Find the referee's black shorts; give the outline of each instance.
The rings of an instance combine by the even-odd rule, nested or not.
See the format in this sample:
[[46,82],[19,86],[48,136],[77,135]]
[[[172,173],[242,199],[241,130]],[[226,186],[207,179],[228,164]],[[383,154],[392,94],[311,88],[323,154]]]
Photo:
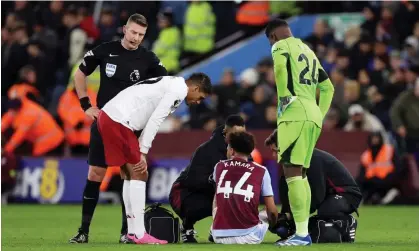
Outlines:
[[107,168],[107,164],[106,163],[104,147],[101,135],[100,135],[97,124],[97,120],[94,120],[91,126],[90,140],[89,144],[88,163],[91,166],[95,166],[100,167]]

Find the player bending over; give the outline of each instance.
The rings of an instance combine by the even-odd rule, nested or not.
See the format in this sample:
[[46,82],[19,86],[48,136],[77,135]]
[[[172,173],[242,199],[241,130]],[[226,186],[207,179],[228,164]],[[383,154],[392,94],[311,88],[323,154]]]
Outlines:
[[274,226],[277,221],[278,212],[274,201],[270,175],[265,167],[253,162],[249,162],[248,158],[254,148],[254,139],[251,134],[244,132],[235,132],[230,135],[227,150],[227,157],[230,159],[219,162],[215,167],[213,176],[217,186],[216,193],[214,199],[214,221],[212,227],[212,234],[215,243],[224,244],[261,244],[269,226],[259,218],[258,208],[261,195],[264,199],[269,225]]
[[[124,90],[106,104],[100,112],[98,118],[98,127],[103,143],[104,155],[108,166],[126,166],[122,170],[127,177],[123,186],[123,200],[125,204],[128,227],[128,239],[130,243],[141,244],[166,244],[167,241],[159,240],[147,234],[144,225],[144,214],[146,195],[146,182],[148,178],[146,156],[151,146],[155,136],[161,124],[168,115],[173,112],[185,98],[187,104],[198,104],[211,93],[211,83],[209,77],[202,73],[196,73],[186,80],[180,77],[165,76],[142,81]],[[139,141],[134,132],[142,130]]]
[[[278,140],[278,161],[283,164],[285,175],[289,190],[288,195],[296,227],[296,234],[284,241],[276,242],[280,246],[311,245],[312,241],[308,232],[308,225],[311,195],[310,187],[305,174],[309,167],[314,148],[321,132],[322,121],[330,106],[332,100],[334,89],[332,84],[313,51],[299,39],[294,38],[286,20],[276,19],[269,22],[266,29],[266,34],[272,46],[272,55],[274,63],[275,82],[277,87],[278,103],[278,132],[281,136]],[[320,88],[320,95],[319,106],[316,102],[316,89]]]

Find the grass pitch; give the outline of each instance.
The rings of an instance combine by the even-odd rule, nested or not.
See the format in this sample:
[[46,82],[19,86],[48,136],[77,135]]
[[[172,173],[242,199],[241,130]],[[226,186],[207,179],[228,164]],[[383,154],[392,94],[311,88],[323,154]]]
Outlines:
[[[273,246],[273,242],[278,239],[275,235],[268,233],[263,244],[259,245],[237,245],[229,246],[212,244],[207,241],[209,227],[211,223],[211,218],[204,219],[196,225],[199,244],[175,244],[160,246],[123,245],[118,243],[120,227],[120,206],[98,206],[91,228],[88,244],[68,244],[68,239],[75,234],[80,223],[81,206],[65,205],[8,205],[2,206],[1,225],[1,249],[5,251],[11,250],[20,251],[32,250],[36,251],[65,250],[89,251],[116,250],[168,250],[172,251],[183,250],[193,251],[234,250],[248,251],[252,250],[276,250],[280,247]],[[419,251],[419,207],[387,207],[364,207],[360,209],[360,216],[355,244],[315,244],[310,247],[289,247],[284,249],[320,251],[338,250],[340,251],[371,250],[383,251],[388,250]]]

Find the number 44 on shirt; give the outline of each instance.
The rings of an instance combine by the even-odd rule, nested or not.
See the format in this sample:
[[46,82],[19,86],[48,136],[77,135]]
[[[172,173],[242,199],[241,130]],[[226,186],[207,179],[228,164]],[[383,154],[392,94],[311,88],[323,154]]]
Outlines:
[[220,179],[217,188],[217,194],[222,193],[224,193],[224,198],[228,199],[229,197],[230,199],[230,194],[241,195],[245,196],[244,197],[244,201],[246,202],[250,202],[250,201],[254,196],[253,189],[253,185],[248,184],[246,189],[244,191],[243,187],[250,176],[252,174],[249,172],[245,172],[234,187],[234,190],[231,186],[231,181],[225,181],[224,187],[222,187],[223,182],[225,176],[228,171],[229,170],[223,170],[220,176]]

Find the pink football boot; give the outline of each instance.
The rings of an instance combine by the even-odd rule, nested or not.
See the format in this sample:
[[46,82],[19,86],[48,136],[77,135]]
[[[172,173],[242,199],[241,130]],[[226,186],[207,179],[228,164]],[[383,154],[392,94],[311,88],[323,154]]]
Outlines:
[[159,244],[163,245],[169,243],[165,240],[160,240],[152,236],[147,233],[144,233],[144,236],[141,238],[139,238],[135,235],[128,235],[128,238],[134,242],[136,244]]

